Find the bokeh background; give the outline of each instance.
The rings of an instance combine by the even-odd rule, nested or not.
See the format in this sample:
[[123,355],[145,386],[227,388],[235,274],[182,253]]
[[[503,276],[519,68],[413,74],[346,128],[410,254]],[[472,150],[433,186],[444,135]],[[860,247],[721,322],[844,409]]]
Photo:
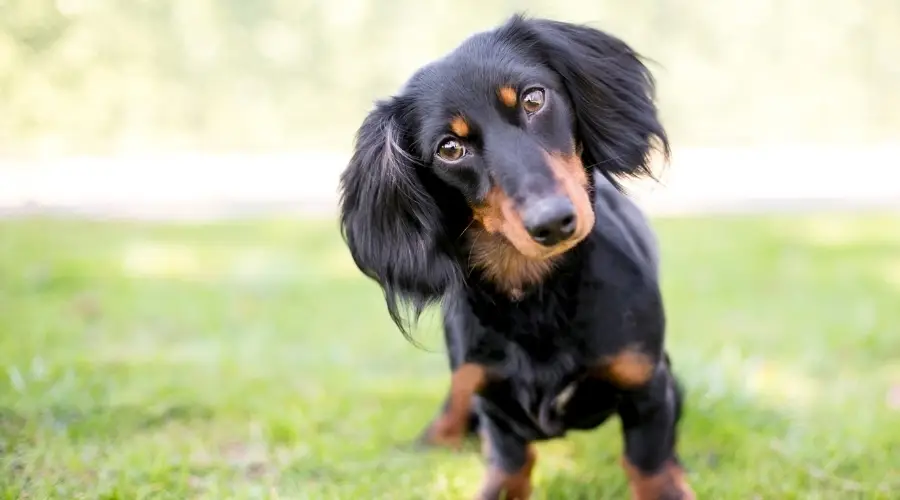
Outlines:
[[[900,215],[900,4],[895,0],[617,1],[435,0],[0,0],[0,498],[252,498],[369,499],[469,498],[477,488],[482,466],[476,453],[413,452],[404,446],[435,412],[448,378],[434,312],[415,335],[428,349],[410,346],[388,320],[379,290],[352,266],[334,220],[337,182],[357,127],[375,99],[391,94],[419,66],[445,53],[474,31],[490,28],[516,11],[595,25],[621,37],[647,57],[658,82],[659,107],[673,143],[673,158],[657,182],[632,185],[632,193],[653,217],[662,241],[672,352],[690,393],[683,452],[700,498],[895,498],[900,492]],[[535,495],[541,498],[623,498],[626,486],[618,468],[618,423],[544,446]]]

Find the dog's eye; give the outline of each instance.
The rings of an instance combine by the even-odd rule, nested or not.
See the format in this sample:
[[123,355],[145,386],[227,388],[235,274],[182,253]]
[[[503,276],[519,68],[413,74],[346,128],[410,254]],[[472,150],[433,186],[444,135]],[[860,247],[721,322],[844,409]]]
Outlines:
[[522,100],[522,106],[527,113],[532,114],[540,110],[544,104],[544,97],[545,99],[544,91],[540,89],[532,89],[526,93]]
[[466,151],[465,147],[456,140],[454,139],[448,139],[441,143],[437,150],[437,154],[442,160],[450,162],[457,161],[465,155]]

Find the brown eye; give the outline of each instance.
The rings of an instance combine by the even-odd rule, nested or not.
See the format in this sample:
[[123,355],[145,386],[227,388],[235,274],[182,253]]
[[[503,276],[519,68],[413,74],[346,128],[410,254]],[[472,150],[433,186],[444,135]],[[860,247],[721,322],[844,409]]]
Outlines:
[[437,154],[442,160],[450,162],[457,161],[465,155],[466,151],[464,146],[454,139],[449,139],[441,143],[437,150]]
[[523,109],[529,114],[535,113],[543,107],[544,103],[544,91],[540,89],[533,89],[526,93],[522,100]]

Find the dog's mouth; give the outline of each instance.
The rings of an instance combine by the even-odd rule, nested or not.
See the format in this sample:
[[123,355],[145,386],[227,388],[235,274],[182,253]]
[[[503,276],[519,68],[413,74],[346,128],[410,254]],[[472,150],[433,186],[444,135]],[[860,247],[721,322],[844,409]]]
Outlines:
[[473,219],[487,233],[501,236],[519,253],[526,258],[536,260],[545,260],[562,254],[574,247],[590,233],[595,221],[592,203],[588,192],[589,180],[579,157],[547,154],[547,161],[559,186],[556,193],[531,202],[525,207],[517,207],[514,201],[497,186],[492,188],[483,204],[473,209]]
[[498,187],[492,188],[483,204],[473,208],[471,264],[485,270],[491,280],[513,290],[540,280],[554,265],[555,258],[570,250],[587,237],[594,225],[595,215],[588,190],[590,186],[587,174],[579,157],[547,154],[547,161],[557,182],[557,192],[530,203],[525,207],[520,207]]

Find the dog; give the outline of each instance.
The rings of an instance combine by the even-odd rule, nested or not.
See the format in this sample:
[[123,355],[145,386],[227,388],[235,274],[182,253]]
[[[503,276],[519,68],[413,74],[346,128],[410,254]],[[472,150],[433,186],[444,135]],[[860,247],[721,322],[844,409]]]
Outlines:
[[407,338],[419,315],[431,304],[440,303],[452,377],[443,408],[421,435],[428,444],[456,447],[477,428],[487,460],[486,472],[477,499],[529,499],[536,442],[563,437],[569,431],[594,429],[616,415],[622,422],[624,449],[622,463],[634,500],[694,499],[675,446],[684,396],[665,345],[665,311],[659,284],[659,260],[656,237],[643,212],[624,194],[623,178],[652,177],[653,152],[669,158],[669,143],[655,106],[655,81],[639,54],[617,37],[589,26],[516,14],[494,29],[472,35],[450,53],[416,71],[397,94],[376,102],[357,131],[352,155],[340,179],[340,222],[343,238],[359,270],[382,287],[389,316]]

